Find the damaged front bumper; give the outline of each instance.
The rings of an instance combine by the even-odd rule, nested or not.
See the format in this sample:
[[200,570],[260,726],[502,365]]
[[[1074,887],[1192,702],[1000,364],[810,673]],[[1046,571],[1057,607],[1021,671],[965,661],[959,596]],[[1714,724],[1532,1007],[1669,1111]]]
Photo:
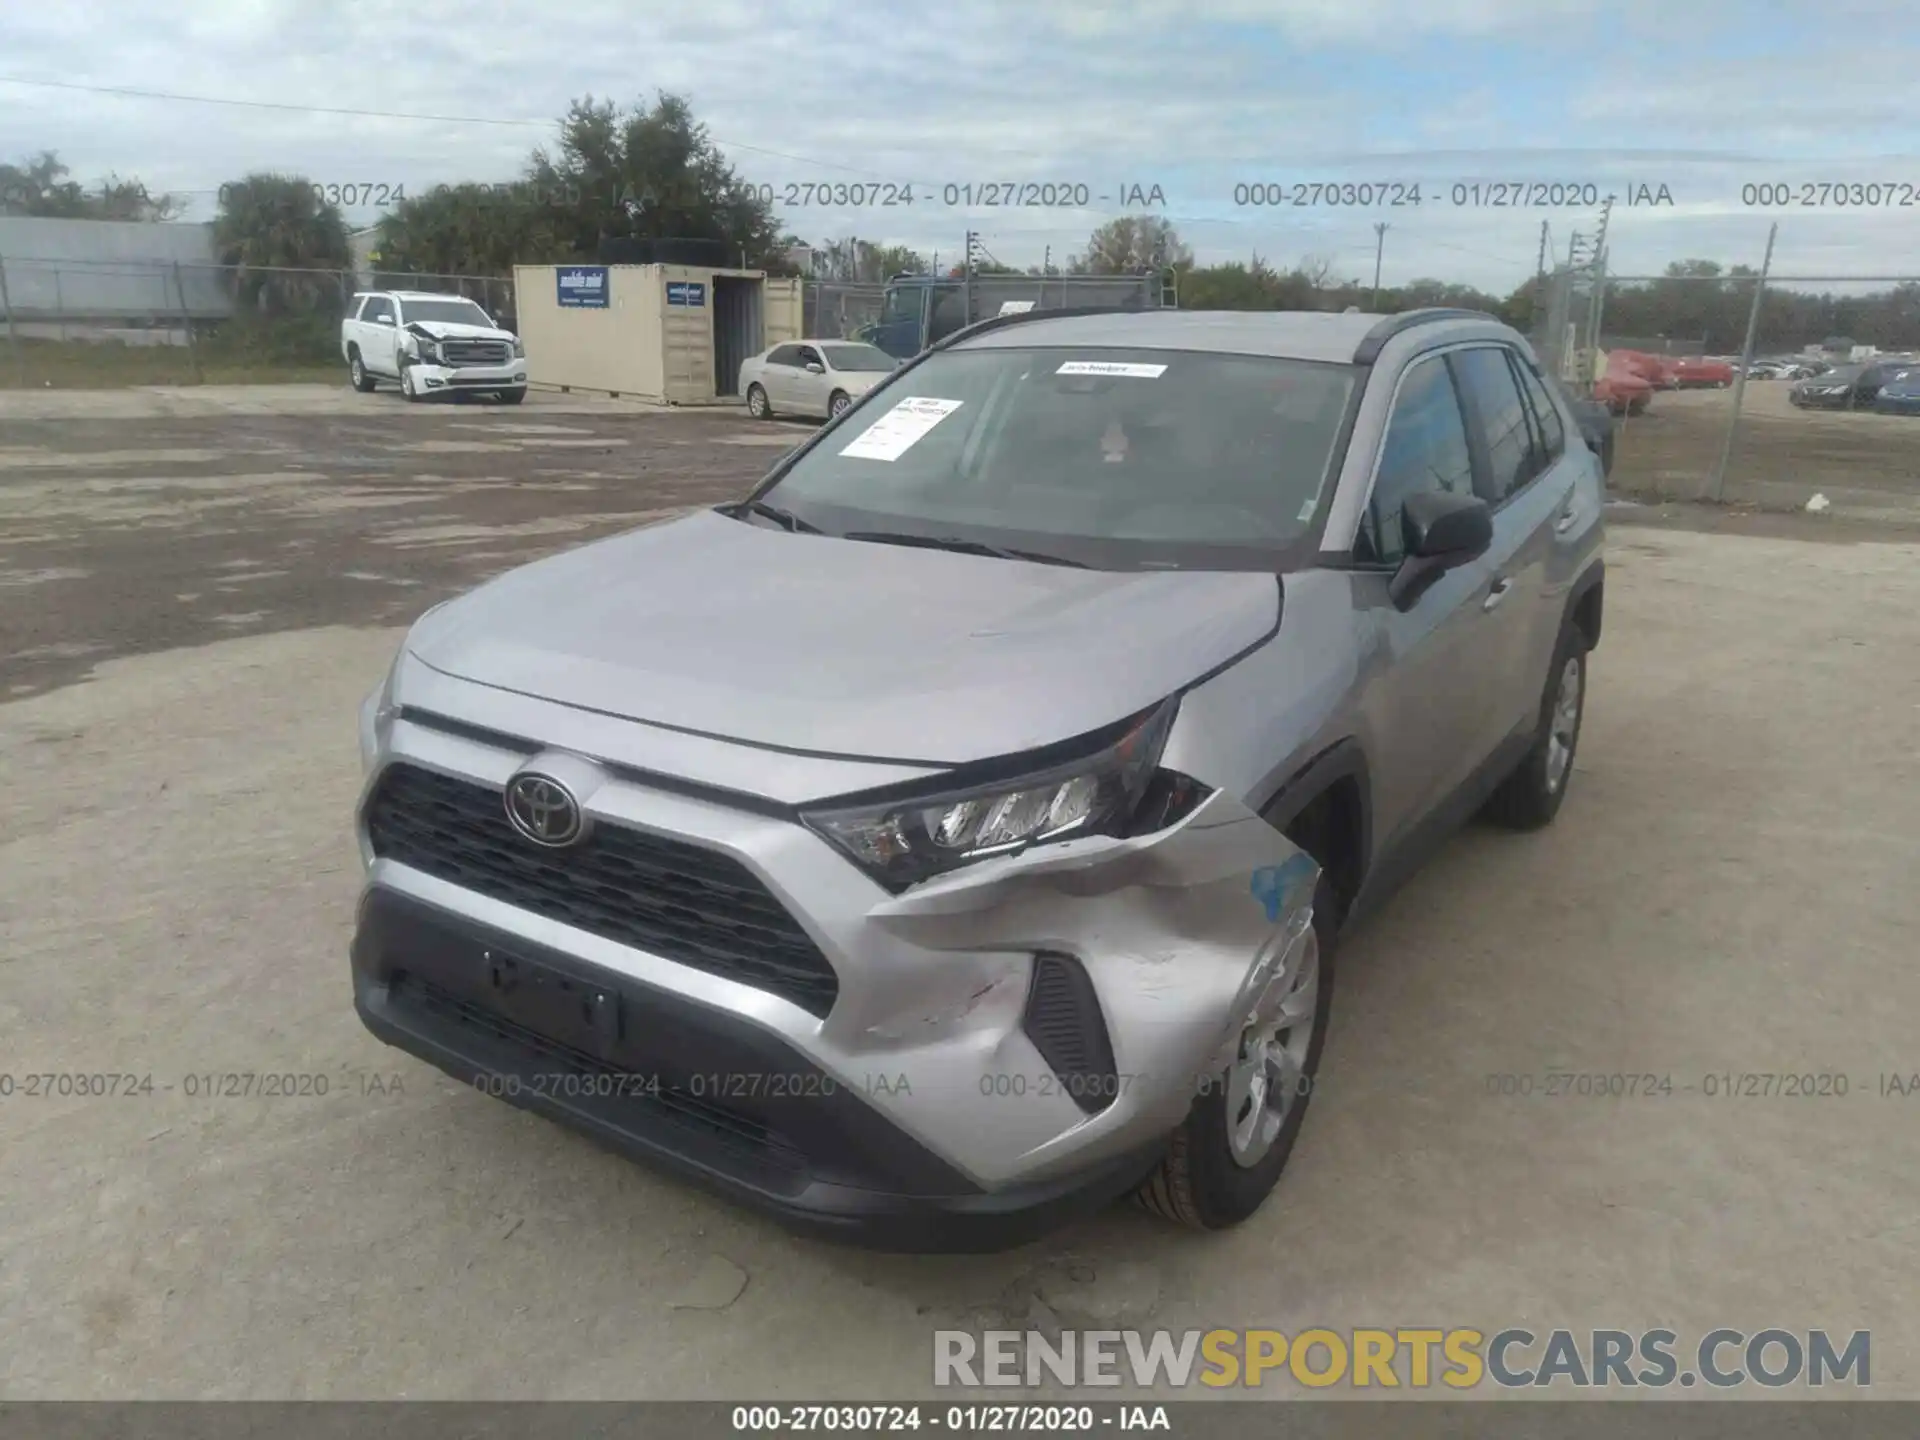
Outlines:
[[[798,1224],[894,1249],[977,1249],[1016,1243],[1129,1189],[1149,1172],[1202,1086],[1231,1060],[1245,1014],[1309,934],[1317,867],[1236,798],[1217,791],[1179,822],[1155,835],[1071,841],[979,863],[892,895],[792,818],[659,789],[610,771],[582,802],[599,834],[628,833],[729,861],[789,915],[831,968],[832,995],[813,1007],[716,968],[702,952],[671,937],[643,946],[518,881],[499,794],[528,756],[400,716],[381,719],[362,814],[361,844],[369,869],[352,955],[356,1008],[374,1033],[495,1095],[565,1122]],[[501,846],[463,871],[381,845],[379,812],[394,776],[417,772],[472,788],[499,824]],[[680,936],[692,935],[699,894],[689,890]]]

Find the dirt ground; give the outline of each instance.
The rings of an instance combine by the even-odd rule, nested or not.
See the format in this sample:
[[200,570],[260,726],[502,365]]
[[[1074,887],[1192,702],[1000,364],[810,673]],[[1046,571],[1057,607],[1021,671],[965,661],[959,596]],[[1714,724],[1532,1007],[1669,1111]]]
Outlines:
[[[1799,509],[1818,493],[1830,504],[1866,519],[1906,524],[1920,523],[1920,417],[1794,409],[1788,399],[1788,383],[1756,381],[1744,388],[1738,441],[1729,464],[1724,499],[1769,510]],[[1616,458],[1611,483],[1621,493],[1644,498],[1695,499],[1707,494],[1722,452],[1732,412],[1733,390],[1701,390],[1658,393],[1644,415],[1623,420],[1616,432]]]
[[[1771,535],[1615,525],[1604,640],[1568,805],[1543,834],[1466,831],[1344,948],[1323,1083],[1288,1175],[1263,1213],[1237,1232],[1199,1239],[1120,1208],[1025,1250],[982,1260],[870,1256],[787,1233],[453,1082],[370,1038],[352,1012],[345,957],[357,889],[355,709],[422,608],[523,558],[741,489],[799,434],[725,417],[562,405],[417,411],[384,396],[181,406],[163,395],[0,424],[0,1073],[146,1076],[152,1088],[118,1096],[0,1094],[0,1394],[10,1398],[887,1398],[930,1394],[934,1328],[1026,1324],[1039,1294],[1065,1325],[1674,1328],[1688,1343],[1715,1327],[1871,1330],[1874,1395],[1920,1398],[1920,1096],[1887,1092],[1884,1077],[1920,1073],[1918,666],[1920,544],[1776,518]],[[1564,1072],[1666,1075],[1671,1090],[1634,1099],[1502,1095],[1490,1079]],[[1712,1077],[1786,1073],[1845,1077],[1846,1094],[1728,1096]],[[211,1072],[326,1076],[325,1095],[206,1095]]]

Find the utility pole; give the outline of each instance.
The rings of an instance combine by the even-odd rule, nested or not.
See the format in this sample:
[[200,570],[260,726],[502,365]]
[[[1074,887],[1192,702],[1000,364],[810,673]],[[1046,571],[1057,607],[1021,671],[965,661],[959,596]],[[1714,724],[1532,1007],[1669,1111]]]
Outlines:
[[1541,224],[1541,232],[1536,271],[1536,283],[1544,281],[1546,270],[1545,263],[1549,244],[1550,222],[1543,220]]
[[1374,227],[1376,232],[1376,266],[1374,278],[1372,304],[1374,309],[1378,311],[1380,300],[1381,274],[1384,245],[1384,236],[1389,226],[1384,222],[1376,222]]
[[973,321],[973,281],[977,238],[975,232],[968,230],[966,234],[966,249],[963,272],[963,325],[970,325]]
[[1718,465],[1712,479],[1710,496],[1715,503],[1721,502],[1725,479],[1738,429],[1748,370],[1752,363],[1763,299],[1778,227],[1777,222],[1771,226],[1761,269],[1755,283],[1755,291],[1742,351],[1742,361],[1735,379],[1731,415]]

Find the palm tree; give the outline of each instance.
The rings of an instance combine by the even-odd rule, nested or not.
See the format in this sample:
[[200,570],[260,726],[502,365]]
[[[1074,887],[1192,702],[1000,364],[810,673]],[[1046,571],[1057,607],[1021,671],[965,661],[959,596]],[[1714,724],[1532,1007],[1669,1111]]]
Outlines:
[[236,299],[241,309],[257,309],[275,313],[311,308],[323,297],[336,296],[341,284],[338,273],[349,270],[353,262],[348,228],[338,207],[324,200],[316,186],[299,176],[255,173],[221,188],[219,213],[213,223],[215,247],[222,264],[233,268]]

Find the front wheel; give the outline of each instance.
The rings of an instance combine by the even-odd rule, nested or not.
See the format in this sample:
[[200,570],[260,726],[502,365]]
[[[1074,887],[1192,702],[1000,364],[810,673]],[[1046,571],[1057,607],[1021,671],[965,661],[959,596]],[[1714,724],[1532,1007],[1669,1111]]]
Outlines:
[[403,361],[400,366],[400,387],[402,395],[408,402],[417,403],[421,400],[422,396],[416,387],[412,375],[412,368]]
[[1557,647],[1542,702],[1541,717],[1535,741],[1517,768],[1487,802],[1486,815],[1495,822],[1516,830],[1539,829],[1552,822],[1565,799],[1582,724],[1587,683],[1587,647],[1577,627],[1567,624]]
[[748,412],[753,418],[763,420],[771,418],[772,414],[767,394],[761,384],[755,383],[750,385],[746,396]]
[[365,367],[361,356],[356,347],[351,354],[349,362],[350,382],[353,389],[360,393],[371,393],[376,387],[374,380]]
[[1310,1101],[1323,1049],[1333,993],[1338,904],[1330,881],[1323,870],[1314,894],[1312,926],[1241,1022],[1235,1057],[1226,1070],[1203,1085],[1183,1123],[1173,1136],[1165,1158],[1136,1194],[1147,1210],[1192,1229],[1228,1229],[1254,1215],[1274,1189],[1294,1147]]
[[499,392],[499,399],[504,403],[514,405],[523,403],[528,392],[524,386]]
[[851,403],[849,396],[844,392],[836,390],[830,397],[828,405],[828,419],[836,419],[850,407]]

